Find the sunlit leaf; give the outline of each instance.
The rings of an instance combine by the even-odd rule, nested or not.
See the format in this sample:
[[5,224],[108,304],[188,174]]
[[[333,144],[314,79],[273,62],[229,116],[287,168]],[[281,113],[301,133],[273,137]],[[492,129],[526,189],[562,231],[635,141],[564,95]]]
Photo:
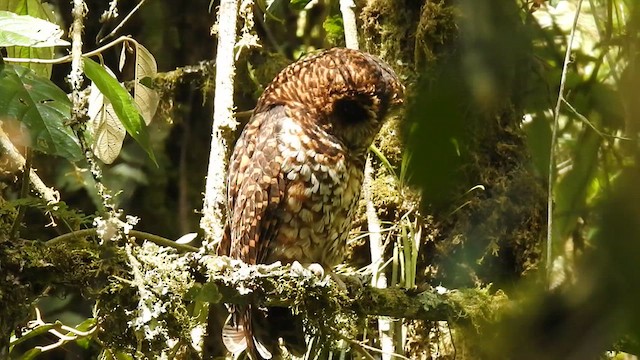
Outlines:
[[24,125],[31,143],[18,145],[29,146],[36,150],[53,155],[61,156],[71,160],[78,160],[83,157],[78,141],[72,130],[64,124],[69,121],[71,112],[71,104],[65,93],[48,79],[36,75],[32,70],[19,66],[5,65],[0,70],[0,114],[5,119],[15,119]]
[[27,15],[18,15],[14,13],[0,10],[0,46],[6,47],[13,46],[41,47],[64,46],[70,45],[70,43],[61,39],[63,32],[56,24]]
[[[46,3],[42,3],[38,0],[6,0],[0,2],[0,10],[5,10],[20,15],[27,15],[54,23],[56,19],[50,4]],[[12,46],[6,48],[7,56],[15,58],[28,58],[51,59],[54,57],[54,47],[34,47]],[[52,64],[45,64],[29,63],[22,65],[33,70],[39,75],[49,78],[51,77]]]
[[152,121],[158,106],[159,100],[159,96],[155,90],[146,86],[141,83],[142,78],[151,77],[157,74],[157,64],[152,54],[143,46],[137,43],[136,45],[135,79],[134,77],[134,100],[147,125]]
[[116,114],[124,126],[126,130],[140,145],[147,153],[155,164],[156,161],[150,145],[149,136],[145,122],[137,109],[134,101],[132,97],[126,90],[122,88],[121,84],[115,79],[101,66],[88,58],[84,58],[84,67],[85,73],[96,85],[102,93],[111,103]]

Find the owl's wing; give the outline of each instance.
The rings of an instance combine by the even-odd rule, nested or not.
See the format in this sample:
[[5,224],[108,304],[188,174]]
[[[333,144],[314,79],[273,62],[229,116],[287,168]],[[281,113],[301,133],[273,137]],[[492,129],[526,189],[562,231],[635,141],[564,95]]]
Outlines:
[[283,197],[285,186],[284,176],[281,170],[283,159],[278,148],[278,135],[282,121],[287,116],[283,106],[277,106],[269,110],[254,115],[237,142],[230,162],[228,192],[228,199],[231,243],[229,255],[250,264],[261,263],[266,257],[269,244],[276,234],[277,220],[275,213]]

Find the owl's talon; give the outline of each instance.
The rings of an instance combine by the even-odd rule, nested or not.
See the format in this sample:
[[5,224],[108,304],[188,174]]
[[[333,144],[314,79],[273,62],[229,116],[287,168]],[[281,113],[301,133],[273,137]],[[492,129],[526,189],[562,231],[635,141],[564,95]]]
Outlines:
[[292,272],[299,275],[303,274],[305,269],[304,268],[300,262],[296,261],[295,260],[292,264],[291,262],[291,272]]
[[320,278],[324,278],[324,267],[321,265],[317,263],[312,263],[307,267],[316,277]]

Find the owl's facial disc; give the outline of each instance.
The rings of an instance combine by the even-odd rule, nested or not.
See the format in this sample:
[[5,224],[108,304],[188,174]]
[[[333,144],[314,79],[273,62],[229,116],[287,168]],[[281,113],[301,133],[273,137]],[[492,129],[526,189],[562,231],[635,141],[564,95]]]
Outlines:
[[348,126],[351,125],[357,125],[363,122],[370,121],[371,116],[373,115],[370,109],[372,105],[370,99],[362,98],[344,98],[336,101],[333,107],[332,115],[336,121],[340,122]]
[[361,94],[354,96],[347,96],[335,100],[332,110],[329,116],[333,131],[333,135],[340,139],[351,151],[360,154],[365,152],[373,140],[382,124],[382,119],[379,118],[378,109],[378,105],[379,101],[368,95]]

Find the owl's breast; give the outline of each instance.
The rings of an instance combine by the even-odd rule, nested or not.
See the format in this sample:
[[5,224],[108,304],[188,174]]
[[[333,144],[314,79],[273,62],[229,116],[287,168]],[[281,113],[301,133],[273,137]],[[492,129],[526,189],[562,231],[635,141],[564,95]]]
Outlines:
[[282,156],[281,170],[286,184],[283,198],[274,215],[278,220],[278,228],[274,239],[270,242],[267,262],[280,261],[287,263],[297,260],[303,264],[318,263],[328,268],[340,263],[343,259],[346,248],[346,242],[359,198],[363,177],[363,162],[352,158],[344,145],[318,128],[304,130],[295,121],[284,121],[278,137],[278,151]]

